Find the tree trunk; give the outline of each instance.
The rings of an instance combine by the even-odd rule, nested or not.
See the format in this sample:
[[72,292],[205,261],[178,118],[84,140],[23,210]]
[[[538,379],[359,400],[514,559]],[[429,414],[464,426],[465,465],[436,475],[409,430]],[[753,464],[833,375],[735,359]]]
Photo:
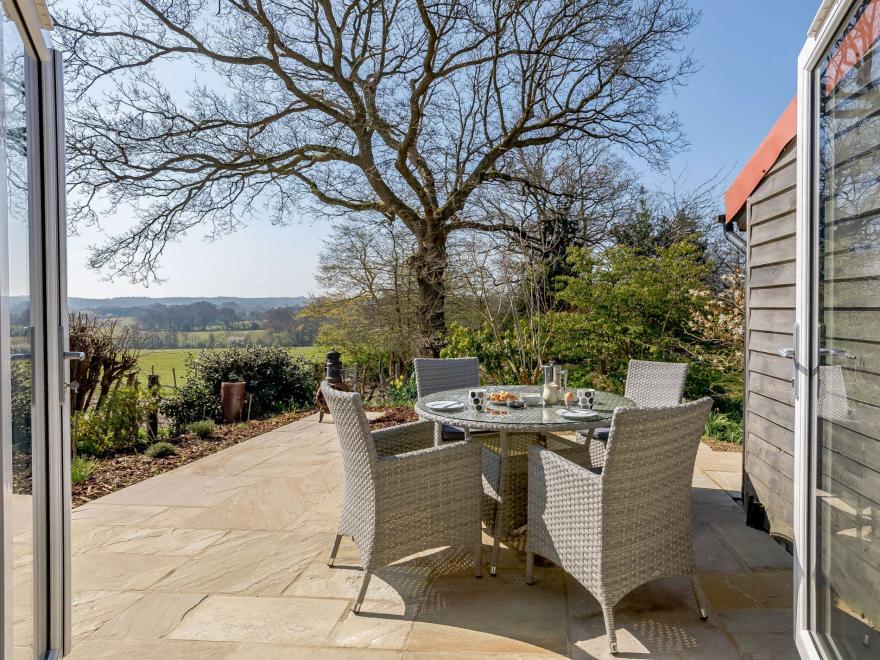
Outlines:
[[418,324],[419,334],[418,351],[420,356],[431,357],[439,357],[440,351],[445,344],[446,329],[445,308],[445,275],[448,264],[445,233],[432,233],[420,242],[419,248],[410,259],[410,265],[414,274],[418,290]]

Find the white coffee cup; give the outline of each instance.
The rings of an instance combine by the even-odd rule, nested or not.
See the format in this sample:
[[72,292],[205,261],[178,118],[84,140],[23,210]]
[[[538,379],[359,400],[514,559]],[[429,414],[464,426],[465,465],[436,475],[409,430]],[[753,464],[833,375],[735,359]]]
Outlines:
[[596,390],[589,388],[576,389],[576,397],[579,407],[590,410],[594,408],[596,397]]
[[487,393],[485,389],[469,389],[468,399],[469,407],[478,412],[483,412],[486,407],[486,403]]

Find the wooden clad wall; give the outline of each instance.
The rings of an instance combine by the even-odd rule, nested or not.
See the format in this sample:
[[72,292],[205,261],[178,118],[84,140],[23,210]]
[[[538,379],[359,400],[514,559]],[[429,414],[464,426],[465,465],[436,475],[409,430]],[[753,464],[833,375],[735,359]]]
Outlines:
[[746,300],[746,361],[744,465],[746,495],[754,495],[765,507],[773,533],[793,539],[793,482],[794,408],[791,360],[777,356],[778,348],[792,346],[795,315],[796,148],[793,139],[750,197],[745,208],[748,245]]

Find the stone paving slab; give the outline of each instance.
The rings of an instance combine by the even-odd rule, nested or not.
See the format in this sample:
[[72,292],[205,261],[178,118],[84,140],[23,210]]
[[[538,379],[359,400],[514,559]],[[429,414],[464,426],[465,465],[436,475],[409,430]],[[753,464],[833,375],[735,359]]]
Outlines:
[[[522,540],[502,548],[498,578],[473,579],[466,554],[452,549],[426,553],[384,569],[372,580],[361,617],[349,612],[361,578],[358,553],[350,540],[343,541],[335,569],[324,563],[336,528],[341,497],[341,462],[334,428],[328,416],[320,425],[314,415],[90,503],[73,512],[74,659],[135,658],[147,660],[317,658],[411,659],[480,658],[605,658],[609,655],[600,608],[593,598],[564,573],[546,562],[536,569],[536,585],[525,585]],[[615,609],[621,658],[796,658],[791,638],[791,557],[767,536],[745,527],[742,509],[731,497],[737,487],[739,456],[700,447],[692,492],[697,563],[713,610],[708,622],[700,622],[687,579],[662,579],[633,591]],[[484,558],[487,562],[491,540],[484,535]]]

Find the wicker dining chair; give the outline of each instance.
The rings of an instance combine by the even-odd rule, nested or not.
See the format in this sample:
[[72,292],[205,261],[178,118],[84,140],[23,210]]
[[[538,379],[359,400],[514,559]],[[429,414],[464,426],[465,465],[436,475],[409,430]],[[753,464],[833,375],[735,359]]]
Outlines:
[[[439,359],[433,358],[415,358],[414,365],[417,390],[417,395],[420,399],[431,394],[451,389],[479,387],[480,383],[480,368],[479,359],[475,357]],[[442,440],[457,440],[466,439],[468,434],[463,428],[437,423],[435,427],[435,443],[439,444]]]
[[[689,367],[688,363],[676,363],[636,360],[629,360],[624,396],[632,401],[639,407],[673,406],[681,403]],[[589,446],[592,466],[601,466],[604,462],[607,442],[610,429],[605,426],[590,431],[577,433],[577,437],[580,442]]]
[[611,653],[618,652],[612,608],[631,590],[655,579],[672,576],[690,576],[701,619],[708,618],[708,607],[694,563],[691,512],[691,485],[698,446],[713,403],[708,397],[690,403],[658,408],[619,408],[614,415],[603,469],[581,467],[558,454],[536,446],[530,446],[529,469],[528,534],[526,581],[532,585],[535,553],[553,561],[585,587],[601,604]]
[[352,609],[356,614],[360,611],[372,573],[384,566],[415,553],[444,546],[464,546],[473,549],[475,576],[481,577],[482,545],[480,522],[481,488],[481,450],[478,444],[464,442],[450,443],[437,447],[433,446],[433,425],[429,422],[414,422],[371,432],[359,394],[334,390],[325,382],[320,385],[335,424],[341,447],[344,491],[340,523],[327,564],[332,567],[343,535],[351,537],[360,552],[363,568],[362,583]]

